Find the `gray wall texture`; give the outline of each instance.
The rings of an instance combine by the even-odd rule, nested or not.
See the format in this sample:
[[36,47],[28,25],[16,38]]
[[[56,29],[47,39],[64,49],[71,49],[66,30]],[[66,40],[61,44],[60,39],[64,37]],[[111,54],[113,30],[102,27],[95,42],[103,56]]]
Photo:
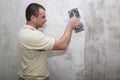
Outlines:
[[86,27],[85,44],[85,52],[84,54],[85,58],[85,62],[86,80],[120,80],[120,1],[118,0],[91,0],[90,2],[85,5],[89,6],[87,8],[88,11],[85,16]]
[[77,33],[73,32],[71,40],[67,50],[59,51],[46,51],[49,55],[48,62],[49,62],[50,74],[50,80],[120,80],[120,0],[56,0],[9,0],[1,0],[0,5],[0,80],[17,80],[18,77],[17,72],[17,55],[16,44],[17,36],[18,32],[20,29],[25,23],[25,19],[24,12],[26,7],[29,3],[34,2],[42,4],[46,8],[47,22],[44,27],[43,32],[47,35],[53,37],[57,39],[62,35],[64,31],[69,18],[68,16],[68,12],[67,11],[73,8],[78,8],[79,11],[81,15],[81,19],[84,25],[84,31]]

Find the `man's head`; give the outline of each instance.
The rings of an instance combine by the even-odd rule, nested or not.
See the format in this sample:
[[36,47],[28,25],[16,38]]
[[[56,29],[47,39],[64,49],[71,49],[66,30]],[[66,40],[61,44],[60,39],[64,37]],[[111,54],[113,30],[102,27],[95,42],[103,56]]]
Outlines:
[[34,25],[35,29],[36,28],[42,27],[45,22],[46,22],[45,9],[42,5],[36,3],[32,3],[29,5],[28,6],[26,9],[26,18],[27,22],[33,23],[31,24]]

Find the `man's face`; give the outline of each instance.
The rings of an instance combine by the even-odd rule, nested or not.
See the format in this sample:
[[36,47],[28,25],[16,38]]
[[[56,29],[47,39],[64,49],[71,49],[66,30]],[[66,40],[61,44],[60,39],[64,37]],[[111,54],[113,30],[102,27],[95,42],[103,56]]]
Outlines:
[[39,29],[39,27],[43,27],[44,23],[47,21],[46,18],[45,12],[41,7],[39,10],[39,14],[37,18],[36,19],[36,25]]

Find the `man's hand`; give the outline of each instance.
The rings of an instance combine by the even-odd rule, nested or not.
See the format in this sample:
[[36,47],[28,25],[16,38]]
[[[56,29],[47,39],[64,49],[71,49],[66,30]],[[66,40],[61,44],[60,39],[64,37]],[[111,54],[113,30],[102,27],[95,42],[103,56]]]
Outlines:
[[73,16],[75,17],[70,18],[69,23],[69,25],[73,28],[74,28],[78,25],[78,21],[79,21],[77,17]]

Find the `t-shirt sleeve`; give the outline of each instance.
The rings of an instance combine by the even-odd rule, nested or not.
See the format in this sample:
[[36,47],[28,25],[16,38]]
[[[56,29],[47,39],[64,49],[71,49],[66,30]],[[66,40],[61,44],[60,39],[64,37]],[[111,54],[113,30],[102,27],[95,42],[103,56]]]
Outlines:
[[50,37],[46,36],[43,34],[39,32],[36,34],[30,36],[32,37],[29,37],[27,43],[27,47],[30,49],[43,50],[51,50],[53,48],[55,41],[55,39]]

